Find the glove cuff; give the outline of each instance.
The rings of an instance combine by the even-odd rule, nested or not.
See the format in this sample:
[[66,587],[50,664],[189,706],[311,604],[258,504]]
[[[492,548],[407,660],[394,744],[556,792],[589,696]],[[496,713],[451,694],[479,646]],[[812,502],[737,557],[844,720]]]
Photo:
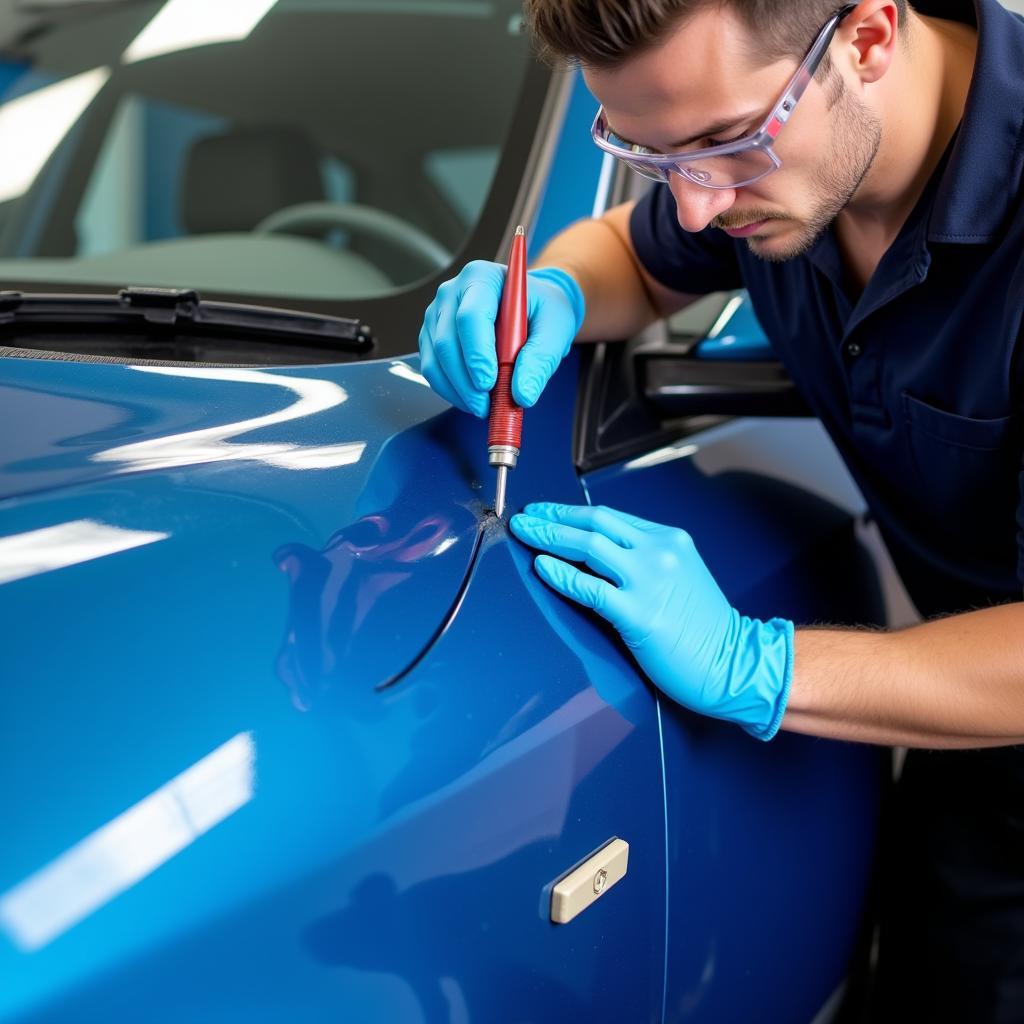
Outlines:
[[574,333],[578,332],[582,325],[585,317],[585,300],[581,288],[574,278],[567,272],[558,267],[551,266],[529,271],[528,276],[547,281],[561,288],[569,299],[573,309],[576,321]]
[[744,729],[751,735],[763,741],[771,740],[779,730],[786,710],[792,680],[793,668],[794,626],[790,620],[774,618],[767,622],[751,621],[750,626],[758,631],[762,657],[760,668],[761,683],[757,688],[769,704],[770,713],[766,725],[744,724]]

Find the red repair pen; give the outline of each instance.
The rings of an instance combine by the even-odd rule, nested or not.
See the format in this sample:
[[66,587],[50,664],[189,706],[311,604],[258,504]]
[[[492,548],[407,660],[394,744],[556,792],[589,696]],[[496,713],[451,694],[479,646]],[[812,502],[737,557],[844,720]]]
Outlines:
[[523,409],[513,401],[511,386],[515,361],[528,336],[527,299],[527,262],[525,233],[522,226],[518,226],[512,241],[498,315],[495,324],[496,350],[498,369],[496,383],[491,392],[488,439],[489,464],[497,468],[497,483],[494,508],[496,516],[503,516],[508,470],[516,467],[520,451]]

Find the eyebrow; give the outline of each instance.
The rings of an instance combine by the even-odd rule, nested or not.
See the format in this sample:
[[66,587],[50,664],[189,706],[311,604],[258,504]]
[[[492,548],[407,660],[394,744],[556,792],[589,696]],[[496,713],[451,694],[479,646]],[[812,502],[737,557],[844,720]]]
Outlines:
[[[703,139],[712,137],[731,128],[755,119],[761,112],[756,110],[728,118],[715,123],[707,127],[702,131],[688,138],[670,144],[670,149],[678,149]],[[638,146],[643,145],[628,138],[616,130],[608,122],[608,131],[629,145]],[[646,146],[647,149],[653,149],[653,147]]]

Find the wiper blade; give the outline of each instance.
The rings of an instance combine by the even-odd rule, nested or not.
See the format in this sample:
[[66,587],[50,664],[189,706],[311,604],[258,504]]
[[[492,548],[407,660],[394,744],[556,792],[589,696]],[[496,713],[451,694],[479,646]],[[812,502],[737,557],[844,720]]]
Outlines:
[[120,329],[136,332],[152,328],[181,335],[243,335],[254,338],[293,339],[308,348],[343,349],[346,353],[363,354],[373,349],[374,341],[370,327],[361,320],[268,307],[202,300],[196,290],[147,287],[130,287],[110,295],[27,293],[0,290],[0,339],[13,328],[17,330],[37,328],[52,333],[63,327],[74,332]]
[[104,7],[139,5],[144,0],[16,0],[14,9],[17,14],[25,14],[46,13],[71,9],[98,9]]

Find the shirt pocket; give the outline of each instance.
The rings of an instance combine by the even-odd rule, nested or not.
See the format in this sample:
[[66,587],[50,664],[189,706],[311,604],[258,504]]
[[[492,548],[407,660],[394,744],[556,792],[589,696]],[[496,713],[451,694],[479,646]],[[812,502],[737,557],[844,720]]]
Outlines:
[[914,478],[923,512],[938,533],[955,538],[965,547],[1006,558],[1011,566],[1015,564],[1016,510],[1020,499],[1019,482],[1022,453],[1022,417],[1017,413],[995,418],[967,417],[938,408],[904,391],[901,396]]

